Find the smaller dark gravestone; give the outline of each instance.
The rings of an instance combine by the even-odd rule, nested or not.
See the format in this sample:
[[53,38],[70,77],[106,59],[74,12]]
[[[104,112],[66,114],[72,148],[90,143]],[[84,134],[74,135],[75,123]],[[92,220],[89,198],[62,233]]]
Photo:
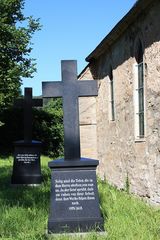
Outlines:
[[77,81],[77,61],[62,61],[62,82],[43,82],[42,87],[43,97],[47,98],[54,97],[63,97],[63,112],[64,134],[64,159],[60,159],[49,162],[49,166],[52,170],[51,191],[51,199],[50,214],[48,224],[48,233],[57,233],[76,232],[83,231],[81,232],[96,231],[103,231],[103,219],[100,214],[96,175],[96,168],[100,161],[86,158],[81,158],[80,153],[79,115],[78,97],[83,96],[98,96],[97,86],[97,82],[88,80],[86,81]]
[[35,106],[42,106],[42,99],[32,99],[32,88],[25,88],[25,92],[24,99],[17,99],[15,105],[18,107],[23,107],[24,111],[24,140],[21,140],[14,142],[15,149],[14,156],[13,170],[12,174],[11,183],[20,185],[23,184],[40,184],[42,181],[40,162],[41,142],[39,141],[32,140],[32,107]]

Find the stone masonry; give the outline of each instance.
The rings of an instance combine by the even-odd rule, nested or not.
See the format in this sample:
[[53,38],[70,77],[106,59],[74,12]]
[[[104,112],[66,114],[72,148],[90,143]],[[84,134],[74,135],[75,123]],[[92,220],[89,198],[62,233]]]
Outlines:
[[[110,45],[100,44],[98,49],[96,48],[91,59],[88,58],[89,63],[79,76],[79,80],[88,79],[98,79],[99,90],[97,98],[84,98],[80,99],[80,120],[81,142],[81,148],[82,156],[95,158],[100,160],[99,173],[102,178],[106,178],[110,184],[117,186],[120,189],[125,189],[128,183],[130,192],[147,199],[151,203],[160,204],[160,32],[159,28],[160,16],[160,1],[156,0],[152,1],[146,0],[146,4],[144,8],[139,9],[139,4],[143,3],[143,0],[139,0],[137,5],[134,9],[136,15],[129,13],[127,17],[127,21],[128,26],[117,24],[114,30],[118,33],[114,35],[112,42],[110,40]],[[135,78],[134,74],[135,54],[135,43],[138,38],[142,40],[144,52],[144,77],[145,81],[144,85],[145,103],[145,138],[141,140],[136,140],[134,130],[135,126],[134,109],[134,85]],[[115,121],[110,121],[109,108],[109,74],[111,66],[113,71],[115,111]],[[111,33],[105,41],[115,33]]]
[[[81,156],[85,156],[90,158],[97,159],[97,127],[96,108],[96,97],[88,97],[90,98],[85,97],[81,97],[80,99],[79,97],[80,113],[80,128],[81,148]],[[86,80],[91,80],[93,79],[91,74],[90,71],[87,70],[80,78],[80,80],[83,80],[83,76],[84,74]]]

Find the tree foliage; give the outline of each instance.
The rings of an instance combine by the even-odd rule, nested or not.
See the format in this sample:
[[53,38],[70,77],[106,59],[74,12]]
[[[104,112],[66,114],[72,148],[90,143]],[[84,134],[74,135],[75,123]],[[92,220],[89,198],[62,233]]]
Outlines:
[[51,99],[42,109],[36,108],[34,108],[33,131],[33,138],[42,141],[43,147],[43,153],[46,155],[53,157],[58,157],[63,155],[64,136],[63,129],[63,119],[62,100],[60,99]]
[[4,108],[8,106],[12,103],[13,99],[17,97],[20,93],[21,81],[22,77],[32,77],[33,72],[36,70],[34,60],[29,56],[31,52],[32,48],[31,40],[32,36],[36,31],[40,29],[39,19],[35,19],[31,16],[25,17],[23,13],[24,5],[24,0],[0,0],[0,109]]
[[[34,140],[38,140],[42,142],[42,153],[49,156],[54,157],[63,156],[63,116],[62,103],[61,99],[55,99],[50,101],[42,108],[33,108],[32,135]],[[19,140],[24,140],[24,115],[23,108],[16,108],[12,107],[7,108],[0,112],[0,118],[4,124],[0,128],[0,154],[13,154],[14,148],[13,142]]]

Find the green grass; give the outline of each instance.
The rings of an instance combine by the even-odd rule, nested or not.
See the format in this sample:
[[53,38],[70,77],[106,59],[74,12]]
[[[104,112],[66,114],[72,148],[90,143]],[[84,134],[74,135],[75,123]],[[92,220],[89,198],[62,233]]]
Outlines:
[[10,185],[10,181],[12,169],[12,164],[13,158],[0,158],[0,239],[7,240],[36,240],[45,239],[43,240],[52,239],[63,240],[76,239],[97,240],[101,239],[112,240],[119,240],[123,239],[130,240],[160,240],[160,209],[151,207],[146,204],[142,201],[130,195],[126,192],[120,191],[110,186],[106,182],[98,180],[98,183],[101,207],[102,212],[105,222],[105,228],[107,232],[107,235],[102,236],[92,233],[86,236],[67,236],[62,235],[58,236],[47,236],[46,231],[48,218],[50,194],[50,171],[47,166],[49,158],[45,157],[42,157],[42,173],[45,181],[38,187],[21,187],[15,188]]

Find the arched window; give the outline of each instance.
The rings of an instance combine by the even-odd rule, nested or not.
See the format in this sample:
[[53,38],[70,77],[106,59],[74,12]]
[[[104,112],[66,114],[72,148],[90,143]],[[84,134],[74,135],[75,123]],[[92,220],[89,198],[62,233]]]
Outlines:
[[136,80],[135,87],[135,94],[136,100],[135,98],[136,116],[136,123],[137,121],[136,130],[136,137],[139,138],[144,138],[145,133],[145,129],[144,112],[144,68],[143,53],[143,49],[141,41],[139,40],[136,45],[135,57],[136,61],[136,70],[135,68],[136,75],[135,82]]
[[110,68],[109,76],[110,84],[110,111],[111,115],[110,113],[111,119],[111,121],[114,121],[115,119],[115,110],[114,95],[114,88],[113,73],[112,68]]

